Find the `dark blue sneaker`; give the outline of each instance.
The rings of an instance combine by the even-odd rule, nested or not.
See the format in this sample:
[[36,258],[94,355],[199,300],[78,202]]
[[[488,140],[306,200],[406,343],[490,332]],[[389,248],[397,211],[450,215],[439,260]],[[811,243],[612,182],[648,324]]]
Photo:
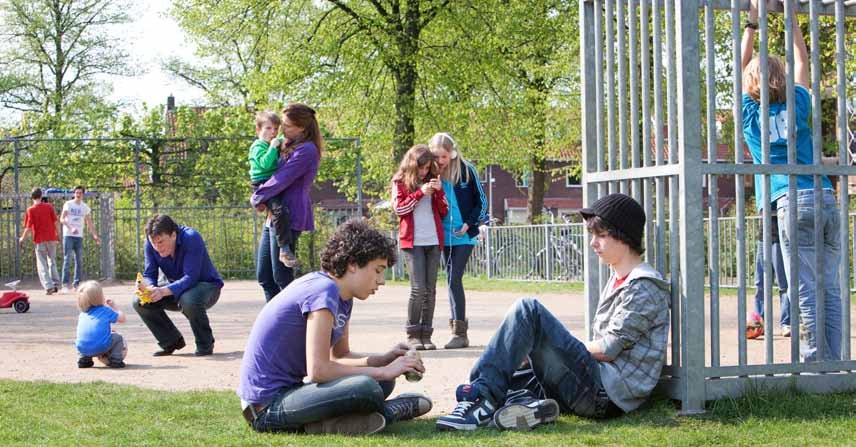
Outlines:
[[453,411],[448,415],[439,417],[436,424],[437,429],[442,431],[461,430],[475,430],[480,427],[486,426],[491,420],[496,408],[494,404],[480,395],[476,386],[468,384],[464,385],[459,385],[456,391],[456,398],[458,403]]
[[527,391],[519,394],[507,400],[505,405],[495,412],[493,416],[493,423],[498,429],[505,430],[529,430],[537,426],[545,423],[554,422],[557,418],[560,412],[559,407],[556,401],[552,399],[537,399],[533,393]]

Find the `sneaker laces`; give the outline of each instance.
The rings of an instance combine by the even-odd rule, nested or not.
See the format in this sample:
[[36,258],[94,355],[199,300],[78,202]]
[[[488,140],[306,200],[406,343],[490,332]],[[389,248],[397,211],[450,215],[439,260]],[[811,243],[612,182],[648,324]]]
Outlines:
[[396,421],[404,419],[409,419],[414,417],[418,411],[418,400],[414,398],[397,398],[385,402],[384,408],[388,418],[392,421]]
[[468,401],[459,401],[455,408],[451,413],[453,415],[459,417],[464,417],[467,412],[472,406],[476,404],[476,402]]

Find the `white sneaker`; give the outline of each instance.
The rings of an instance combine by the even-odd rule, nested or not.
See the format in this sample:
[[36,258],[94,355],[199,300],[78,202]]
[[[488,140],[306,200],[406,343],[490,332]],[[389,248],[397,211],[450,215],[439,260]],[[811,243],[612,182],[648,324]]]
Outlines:
[[545,399],[541,400],[530,397],[524,397],[507,404],[495,412],[493,416],[493,423],[501,430],[529,430],[539,425],[556,421],[559,415],[560,409],[556,401],[552,399]]
[[68,286],[64,286],[60,291],[59,293],[62,294],[68,294],[72,293],[72,288],[71,290]]
[[790,337],[791,335],[791,330],[789,325],[783,325],[781,326],[782,336],[785,337]]

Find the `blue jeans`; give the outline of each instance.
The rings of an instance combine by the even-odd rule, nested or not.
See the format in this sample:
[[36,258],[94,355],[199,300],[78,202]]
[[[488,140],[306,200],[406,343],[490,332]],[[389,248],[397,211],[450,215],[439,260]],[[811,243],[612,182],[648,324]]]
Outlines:
[[200,282],[193,287],[187,290],[178,297],[168,296],[154,303],[141,305],[138,298],[133,299],[132,305],[150,331],[157,340],[160,347],[166,349],[172,346],[182,338],[182,334],[166,314],[165,310],[180,311],[188,320],[195,338],[197,349],[201,351],[213,349],[214,339],[207,314],[207,309],[211,308],[219,300],[221,288],[212,283]]
[[280,390],[266,409],[261,412],[252,424],[254,430],[261,432],[299,431],[307,424],[342,415],[377,412],[384,414],[384,401],[391,393],[394,387],[394,381],[379,382],[366,375],[353,375],[339,378],[324,384],[308,383]]
[[[780,244],[781,243],[775,242],[771,244],[772,256],[773,279],[776,285],[779,289],[780,301],[780,325],[790,325],[790,301],[787,294],[788,284]],[[755,290],[755,308],[757,313],[763,318],[764,314],[764,296],[765,292],[763,283],[764,273],[763,248],[763,241],[757,241],[756,246],[756,257],[754,278]]]
[[842,320],[838,266],[840,259],[840,249],[839,245],[840,223],[839,210],[836,205],[834,193],[824,190],[821,219],[822,237],[819,248],[823,262],[823,276],[825,296],[825,318],[823,356],[819,360],[817,354],[817,328],[816,279],[818,274],[815,270],[815,232],[814,213],[815,203],[813,190],[799,190],[797,196],[797,233],[795,238],[789,234],[786,222],[789,203],[786,196],[777,201],[780,238],[785,269],[789,281],[791,281],[790,260],[793,251],[792,244],[795,240],[798,248],[799,264],[799,302],[801,325],[805,327],[805,335],[800,329],[801,345],[801,354],[804,361],[827,360],[837,360],[841,358]]
[[444,246],[442,252],[442,261],[445,267],[447,277],[448,293],[451,310],[451,316],[452,320],[466,320],[466,302],[462,280],[468,260],[474,248],[474,245],[456,245],[454,246]]
[[[63,241],[63,247],[64,251],[62,273],[62,284],[67,285],[71,284],[75,288],[79,285],[82,274],[82,247],[83,237],[64,236]],[[69,281],[69,272],[71,264],[71,257],[73,253],[75,260],[75,269],[73,283]]]
[[[294,270],[284,265],[279,259],[279,246],[275,237],[271,237],[271,229],[265,224],[262,231],[257,254],[256,271],[257,280],[263,289],[266,301],[269,301],[294,280]],[[291,230],[292,234],[292,241],[291,245],[292,251],[296,253],[297,241],[301,231]]]
[[576,338],[536,299],[525,298],[517,301],[507,313],[497,332],[493,336],[470,373],[470,382],[477,387],[481,395],[488,398],[498,406],[503,405],[515,371],[527,358],[547,397],[554,399],[558,402],[562,411],[589,417],[603,417],[609,400],[598,397],[601,386],[598,362],[594,359],[581,341]]

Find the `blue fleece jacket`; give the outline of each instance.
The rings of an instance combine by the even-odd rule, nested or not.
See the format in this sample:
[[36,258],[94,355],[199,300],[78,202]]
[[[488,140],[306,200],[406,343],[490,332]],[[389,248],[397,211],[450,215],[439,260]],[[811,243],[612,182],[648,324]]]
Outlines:
[[[475,168],[471,165],[461,160],[461,181],[453,186],[445,181],[443,187],[449,200],[450,210],[443,220],[444,232],[447,233],[444,238],[444,246],[459,245],[451,234],[454,225],[454,230],[458,230],[464,222],[468,225],[467,234],[471,240],[479,234],[479,225],[487,220],[488,203]],[[459,218],[457,222],[452,221],[455,216]],[[454,191],[454,196],[450,193]],[[469,173],[468,177],[465,172]]]

